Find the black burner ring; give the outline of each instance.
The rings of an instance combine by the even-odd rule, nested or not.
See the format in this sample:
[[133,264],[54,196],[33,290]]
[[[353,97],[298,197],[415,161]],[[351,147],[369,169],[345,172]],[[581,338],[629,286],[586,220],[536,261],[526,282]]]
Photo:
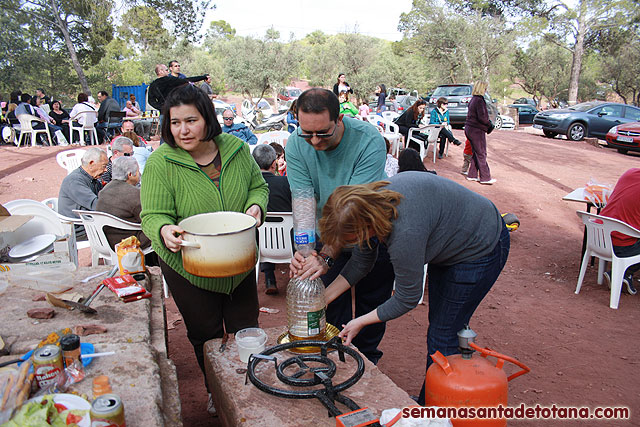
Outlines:
[[[334,361],[325,356],[308,354],[294,357],[288,359],[279,364],[276,371],[277,377],[284,383],[295,386],[313,386],[321,383],[320,378],[315,374],[312,378],[302,379],[300,377],[308,373],[323,372],[328,378],[333,378],[337,369]],[[285,375],[284,369],[296,363],[300,369],[292,375]],[[324,367],[310,367],[304,362],[316,362],[325,365]]]

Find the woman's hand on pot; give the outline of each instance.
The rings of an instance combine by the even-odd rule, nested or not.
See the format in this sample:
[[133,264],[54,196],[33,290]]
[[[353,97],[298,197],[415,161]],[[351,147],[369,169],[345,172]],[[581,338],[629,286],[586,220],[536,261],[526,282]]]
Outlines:
[[184,231],[182,228],[176,225],[166,225],[161,228],[160,233],[165,245],[170,251],[174,252],[178,252],[181,248],[180,244],[182,241],[181,235]]
[[256,227],[258,227],[261,225],[262,215],[262,211],[260,207],[258,205],[254,204],[249,207],[245,213],[255,218],[257,222]]

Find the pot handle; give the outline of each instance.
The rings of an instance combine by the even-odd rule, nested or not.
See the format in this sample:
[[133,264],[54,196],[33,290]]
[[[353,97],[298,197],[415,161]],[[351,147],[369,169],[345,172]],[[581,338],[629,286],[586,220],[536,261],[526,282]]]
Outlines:
[[202,247],[201,246],[199,243],[195,242],[191,242],[183,240],[180,243],[180,245],[184,247],[197,248],[197,249]]

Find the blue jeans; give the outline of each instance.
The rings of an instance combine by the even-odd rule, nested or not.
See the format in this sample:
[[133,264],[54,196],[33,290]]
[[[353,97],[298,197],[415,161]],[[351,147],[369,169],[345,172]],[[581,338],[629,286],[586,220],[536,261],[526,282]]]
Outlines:
[[[640,238],[633,245],[625,246],[613,246],[613,249],[616,255],[621,258],[626,257],[634,256],[640,254]],[[640,270],[640,262],[639,264],[635,264],[628,267],[624,275],[626,277],[630,275],[633,276],[634,273]]]
[[[492,252],[482,258],[449,266],[444,266],[428,264],[428,275],[429,325],[427,336],[428,353],[427,358],[427,370],[433,362],[430,355],[438,351],[447,356],[459,353],[457,332],[469,323],[471,317],[479,305],[496,281],[506,262],[510,247],[510,239],[508,230],[503,222],[501,235],[499,240]],[[425,404],[425,388],[423,383],[418,402],[421,406]]]

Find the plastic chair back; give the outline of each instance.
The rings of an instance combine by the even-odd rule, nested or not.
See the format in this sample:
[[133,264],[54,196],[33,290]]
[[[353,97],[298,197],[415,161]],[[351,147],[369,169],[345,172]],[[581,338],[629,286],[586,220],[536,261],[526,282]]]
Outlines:
[[38,117],[28,114],[21,114],[16,116],[20,124],[20,135],[17,146],[20,147],[23,141],[28,135],[31,141],[31,146],[35,146],[36,136],[39,132],[47,135],[49,145],[52,146],[53,144],[51,136],[49,131],[49,127],[45,124],[44,129],[33,129],[32,121],[37,121],[45,123],[44,121]]
[[[291,233],[293,229],[293,217],[291,212],[268,212],[266,216],[265,221],[258,229],[259,239],[259,246],[257,267],[260,262],[283,263],[290,263],[293,255],[293,248],[291,238]],[[256,267],[256,276],[258,276],[260,270]]]
[[76,169],[81,166],[81,159],[85,152],[85,149],[73,149],[69,150],[63,151],[57,154],[56,159],[57,163],[63,168],[67,170],[67,175],[74,171]]
[[[111,248],[103,228],[107,226],[125,230],[140,231],[142,225],[123,220],[110,214],[104,212],[77,210],[72,211],[79,216],[85,229],[92,251],[97,256],[92,256],[92,266],[98,266],[98,255],[105,259],[105,264],[117,264],[117,259],[116,253]],[[143,249],[143,253],[146,254],[152,251],[151,247]]]
[[394,111],[384,111],[381,116],[387,120],[391,121],[400,116],[400,114]]
[[259,135],[257,144],[269,144],[273,142],[276,142],[285,148],[287,141],[291,134],[286,131],[270,131]]

